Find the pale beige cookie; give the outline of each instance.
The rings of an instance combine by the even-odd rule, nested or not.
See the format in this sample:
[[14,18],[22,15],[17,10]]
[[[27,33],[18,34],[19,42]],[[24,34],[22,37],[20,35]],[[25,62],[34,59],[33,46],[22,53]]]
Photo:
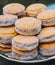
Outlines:
[[11,38],[17,35],[16,31],[15,30],[14,26],[9,26],[11,27],[0,27],[0,38]]
[[40,40],[35,36],[26,36],[18,35],[13,38],[13,39],[16,44],[20,44],[29,45],[38,44],[36,43]]
[[30,16],[35,16],[39,14],[41,12],[47,9],[46,5],[40,3],[37,3],[29,5],[26,9],[26,13]]
[[15,46],[12,46],[15,48],[19,50],[20,51],[31,51],[26,48],[23,48]]
[[40,44],[40,48],[45,49],[43,50],[48,50],[55,49],[55,42],[49,42],[47,43],[42,43]]
[[45,38],[52,37],[50,36],[55,36],[55,27],[45,27],[47,28],[43,28],[39,34],[38,36],[41,36]]
[[3,8],[3,14],[10,14],[19,15],[17,16],[24,14],[25,8],[25,6],[19,3],[12,3],[5,5]]
[[5,21],[15,19],[17,19],[17,16],[8,14],[4,15],[0,15],[0,21],[3,21],[1,20]]
[[36,50],[38,49],[36,49],[29,51],[25,51],[25,52],[17,50],[16,48],[12,47],[12,51],[20,55],[32,54],[38,51]]
[[36,17],[42,20],[49,20],[53,18],[55,18],[55,10],[46,10],[42,12]]

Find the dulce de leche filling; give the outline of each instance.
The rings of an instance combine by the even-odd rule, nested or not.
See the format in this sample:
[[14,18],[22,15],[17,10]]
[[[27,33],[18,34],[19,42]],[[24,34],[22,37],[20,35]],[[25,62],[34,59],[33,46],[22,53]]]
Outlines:
[[55,39],[55,35],[53,36],[51,36],[47,38],[45,38],[42,36],[38,36],[40,40],[40,42],[45,42],[54,41]]
[[42,20],[42,21],[43,26],[45,24],[49,24],[55,22],[55,18],[48,20]]
[[0,42],[3,43],[11,43],[12,39],[8,38],[0,38]]
[[3,25],[6,24],[4,25],[8,24],[9,25],[14,24],[17,19],[11,19],[9,20],[2,20],[0,21],[0,25]]

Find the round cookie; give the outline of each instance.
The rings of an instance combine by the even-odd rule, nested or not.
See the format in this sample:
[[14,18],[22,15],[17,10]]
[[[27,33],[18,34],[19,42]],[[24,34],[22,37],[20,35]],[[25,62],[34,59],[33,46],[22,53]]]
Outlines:
[[25,6],[19,3],[12,3],[5,5],[3,8],[3,14],[13,14],[19,16],[24,14],[25,12]]
[[38,47],[38,45],[39,39],[35,36],[24,36],[19,35],[15,36],[12,40],[12,46],[19,50],[24,51],[29,51]]
[[16,32],[14,26],[9,26],[11,27],[0,27],[0,42],[3,43],[8,44],[6,43],[11,43],[12,38],[18,34]]
[[51,42],[47,43],[44,43],[40,44],[39,50],[40,54],[42,54],[44,56],[50,56],[55,55],[55,42]]
[[50,42],[55,41],[55,27],[45,27],[47,28],[43,28],[39,34],[38,37],[40,40],[40,42]]
[[46,10],[42,12],[36,17],[41,20],[42,20],[42,25],[45,26],[51,26],[55,25],[55,10]]
[[20,19],[15,22],[15,29],[17,32],[18,33],[24,35],[35,35],[39,33],[41,29],[41,21],[40,20],[33,17],[24,17]]
[[9,14],[5,15],[0,15],[0,26],[7,26],[14,25],[14,24],[18,18],[18,17],[14,15],[10,15]]
[[33,51],[28,51],[24,52],[20,51],[13,47],[12,48],[12,57],[19,60],[27,60],[34,59],[38,54],[38,53],[37,49],[31,50]]
[[26,13],[30,16],[35,16],[39,14],[41,12],[47,9],[46,5],[40,3],[37,3],[29,5],[26,9]]

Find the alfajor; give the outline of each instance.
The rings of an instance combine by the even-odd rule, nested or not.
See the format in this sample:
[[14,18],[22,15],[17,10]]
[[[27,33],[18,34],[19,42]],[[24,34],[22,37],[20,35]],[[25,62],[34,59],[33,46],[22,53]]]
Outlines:
[[18,19],[15,23],[15,29],[17,32],[18,33],[24,35],[35,35],[39,33],[41,29],[41,21],[40,20],[33,17],[24,17],[20,19]]
[[55,42],[51,42],[47,43],[41,43],[39,47],[39,53],[44,56],[51,56],[55,55]]
[[39,39],[35,36],[26,36],[19,35],[15,36],[12,40],[12,47],[13,47],[19,50],[24,51],[29,51],[38,47]]
[[40,40],[40,42],[50,42],[55,41],[55,27],[46,27],[42,29],[39,34],[38,37]]
[[10,44],[13,37],[17,35],[16,30],[15,32],[15,27],[14,26],[10,26],[8,27],[0,27],[0,42],[3,43],[7,44],[8,42]]
[[42,25],[45,26],[51,26],[55,25],[55,10],[46,10],[42,12],[36,17],[42,21]]
[[25,6],[19,3],[12,3],[5,5],[3,8],[3,14],[11,14],[15,15],[20,16],[24,14],[25,14]]
[[26,8],[26,11],[27,15],[31,16],[35,16],[39,14],[41,12],[47,9],[47,6],[43,4],[39,3],[35,3],[30,5]]
[[0,26],[7,26],[14,25],[16,21],[18,18],[17,16],[13,15],[5,14],[7,15],[0,15]]

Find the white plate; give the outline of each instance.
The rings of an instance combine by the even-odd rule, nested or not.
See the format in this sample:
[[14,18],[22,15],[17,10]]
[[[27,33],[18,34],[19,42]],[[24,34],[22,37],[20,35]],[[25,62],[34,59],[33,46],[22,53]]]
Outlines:
[[37,55],[39,56],[35,58],[35,59],[27,61],[17,60],[13,58],[12,57],[11,53],[0,53],[0,56],[8,60],[16,62],[27,63],[37,63],[46,61],[50,60],[55,59],[55,56],[49,57],[42,57],[41,55]]

